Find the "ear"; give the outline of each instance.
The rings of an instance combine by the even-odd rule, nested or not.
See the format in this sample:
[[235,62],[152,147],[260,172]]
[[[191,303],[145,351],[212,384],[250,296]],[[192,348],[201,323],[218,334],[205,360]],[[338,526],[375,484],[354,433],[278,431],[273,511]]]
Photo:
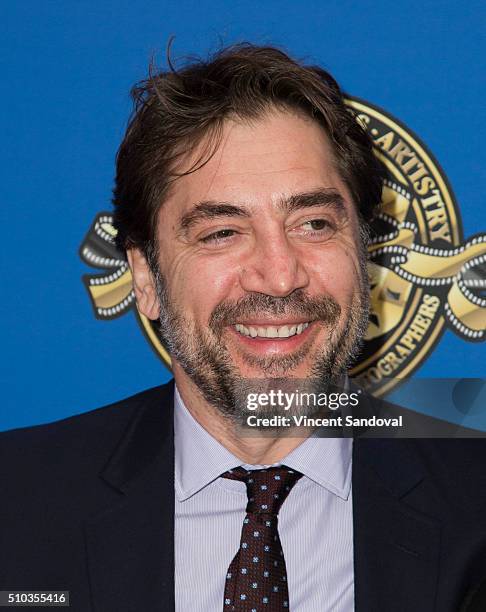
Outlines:
[[139,311],[150,319],[155,320],[159,318],[159,305],[153,277],[147,261],[145,257],[139,249],[134,248],[127,250],[127,257],[133,280],[133,285]]

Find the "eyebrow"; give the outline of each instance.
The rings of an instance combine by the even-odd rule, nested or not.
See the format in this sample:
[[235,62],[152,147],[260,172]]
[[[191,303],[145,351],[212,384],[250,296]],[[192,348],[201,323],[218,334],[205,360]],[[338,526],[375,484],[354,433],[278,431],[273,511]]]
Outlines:
[[340,193],[336,189],[330,188],[320,188],[307,192],[295,194],[281,200],[278,205],[280,210],[287,213],[291,213],[303,209],[321,206],[333,208],[343,216],[347,218],[347,212],[344,200]]
[[[344,200],[337,190],[328,188],[320,188],[312,191],[295,194],[281,199],[278,203],[278,209],[289,214],[298,210],[321,206],[332,207],[346,218],[348,217]],[[227,202],[221,202],[209,200],[197,203],[191,210],[181,216],[180,223],[180,227],[183,232],[187,232],[190,228],[203,220],[225,217],[240,217],[251,218],[251,213],[246,208]]]
[[251,217],[250,213],[245,209],[230,203],[211,201],[204,201],[197,204],[188,212],[183,215],[180,220],[180,225],[181,229],[187,232],[188,229],[199,222],[206,219],[211,219],[221,217],[235,216],[242,217]]

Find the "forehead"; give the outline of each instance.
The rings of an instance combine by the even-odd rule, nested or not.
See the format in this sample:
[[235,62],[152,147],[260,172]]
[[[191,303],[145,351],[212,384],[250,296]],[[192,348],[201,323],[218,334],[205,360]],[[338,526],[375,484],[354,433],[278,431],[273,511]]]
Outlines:
[[[335,162],[331,144],[324,130],[316,121],[293,112],[275,110],[256,120],[249,121],[227,120],[223,126],[221,141],[214,155],[202,168],[175,181],[170,194],[160,213],[182,215],[199,202],[209,200],[231,202],[247,207],[250,212],[257,212],[267,206],[271,206],[293,194],[324,188],[334,188],[341,194],[347,205],[351,207],[350,195],[335,167]],[[203,154],[207,142],[203,141],[185,162],[182,171],[190,168]]]

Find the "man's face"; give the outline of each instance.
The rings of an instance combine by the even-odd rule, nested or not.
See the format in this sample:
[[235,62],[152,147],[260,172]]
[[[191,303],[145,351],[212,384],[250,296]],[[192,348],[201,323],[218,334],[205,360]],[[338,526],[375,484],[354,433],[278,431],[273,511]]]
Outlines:
[[[161,315],[163,332],[177,370],[178,366],[216,403],[221,403],[222,387],[239,378],[332,376],[341,373],[367,326],[367,285],[356,210],[348,191],[334,167],[331,146],[323,129],[315,122],[289,112],[275,111],[252,123],[229,121],[225,123],[221,145],[209,162],[200,169],[177,180],[169,197],[161,207],[158,222],[158,296],[162,301]],[[160,314],[155,307],[143,307],[147,300],[139,300],[139,307],[149,318],[157,318]]]

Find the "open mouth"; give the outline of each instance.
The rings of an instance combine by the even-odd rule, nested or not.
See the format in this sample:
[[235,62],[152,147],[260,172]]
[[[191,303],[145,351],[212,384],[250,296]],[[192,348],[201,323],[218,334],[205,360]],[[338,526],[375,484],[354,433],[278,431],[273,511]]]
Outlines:
[[263,338],[288,338],[302,334],[309,326],[311,322],[302,322],[304,323],[277,326],[273,325],[266,326],[246,325],[238,323],[234,325],[234,329],[240,334],[247,337],[254,338],[258,337]]

